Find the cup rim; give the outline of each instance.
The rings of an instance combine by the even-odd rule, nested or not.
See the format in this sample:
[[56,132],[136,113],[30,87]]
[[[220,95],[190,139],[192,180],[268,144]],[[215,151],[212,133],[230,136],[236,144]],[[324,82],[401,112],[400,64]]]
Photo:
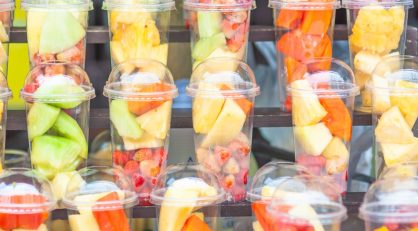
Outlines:
[[387,201],[383,202],[376,202],[364,203],[360,206],[359,211],[358,217],[366,221],[381,222],[387,221],[387,218],[396,219],[397,222],[406,223],[413,221],[418,221],[418,210],[413,211],[409,212],[401,212],[403,213],[395,212],[374,211],[370,211],[374,208],[382,206],[397,206],[401,205],[410,206],[417,206],[418,208],[418,203],[409,201],[401,203]]
[[287,92],[293,97],[295,97],[314,94],[321,98],[347,98],[359,95],[360,91],[360,89],[357,85],[353,83],[339,82],[334,82],[318,81],[313,82],[317,84],[325,83],[333,85],[344,86],[348,87],[346,88],[348,89],[312,89],[314,90],[307,89],[293,88],[289,85],[288,87],[287,85]]
[[119,90],[114,90],[113,91],[112,86],[119,84],[117,83],[112,83],[104,85],[103,95],[111,99],[118,99],[134,101],[155,101],[170,100],[177,97],[179,95],[177,87],[173,84],[169,85],[173,88],[171,89],[166,91],[154,92],[126,92]]
[[251,0],[251,1],[244,3],[230,3],[226,4],[212,3],[202,3],[196,2],[189,0],[185,0],[183,4],[183,9],[193,11],[210,11],[229,12],[233,12],[247,10],[252,10],[256,8],[256,1]]
[[348,9],[359,9],[366,6],[381,6],[386,7],[399,6],[403,6],[407,8],[411,8],[415,5],[414,4],[412,0],[403,0],[387,1],[383,2],[377,1],[373,1],[355,0],[342,0],[342,7]]
[[157,189],[152,191],[150,195],[150,199],[151,203],[157,205],[161,205],[164,203],[170,203],[170,205],[178,206],[180,207],[192,205],[195,206],[207,206],[219,204],[225,201],[227,197],[227,193],[222,189],[221,190],[217,195],[211,196],[204,196],[195,198],[187,199],[188,198],[168,197],[156,195],[163,192],[167,190],[170,187],[166,187],[164,188]]
[[37,10],[42,10],[49,11],[47,10],[62,11],[67,11],[76,10],[85,11],[89,11],[94,9],[93,4],[90,0],[87,2],[72,3],[56,4],[48,4],[34,3],[30,0],[22,0],[21,4],[21,8],[27,11],[36,9]]
[[300,1],[280,0],[270,0],[268,5],[270,8],[277,9],[283,9],[304,10],[328,10],[337,9],[341,8],[341,4],[340,1],[335,0],[331,2],[313,2],[304,0]]
[[112,10],[118,10],[135,11],[152,12],[156,12],[167,11],[176,10],[175,3],[175,1],[169,1],[162,3],[153,3],[149,4],[139,3],[116,3],[111,0],[104,0],[102,5],[102,9],[111,11]]
[[81,93],[58,94],[39,94],[35,96],[35,93],[30,93],[26,92],[23,88],[20,92],[20,95],[22,99],[23,99],[27,102],[31,102],[52,103],[66,102],[83,101],[87,101],[92,99],[96,96],[95,93],[93,86],[89,85],[80,85],[78,86],[82,87],[85,91]]
[[190,84],[186,87],[186,93],[191,97],[195,97],[200,96],[198,97],[215,98],[219,98],[234,99],[245,98],[254,97],[260,94],[260,87],[257,85],[248,81],[243,82],[243,84],[247,86],[249,86],[245,89],[241,89],[221,90],[213,90],[199,89],[197,85],[198,85],[198,83]]
[[13,93],[12,92],[8,87],[5,87],[1,88],[0,86],[0,100],[7,100],[11,98],[12,98]]

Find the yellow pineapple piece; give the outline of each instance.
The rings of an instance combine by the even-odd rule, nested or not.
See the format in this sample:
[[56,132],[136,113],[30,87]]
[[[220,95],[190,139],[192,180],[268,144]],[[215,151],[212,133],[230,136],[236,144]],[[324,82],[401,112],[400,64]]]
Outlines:
[[377,142],[383,143],[396,144],[410,144],[415,142],[416,140],[408,124],[405,120],[401,112],[397,106],[393,106],[393,107],[384,113],[382,115],[378,121],[375,131],[376,138]]

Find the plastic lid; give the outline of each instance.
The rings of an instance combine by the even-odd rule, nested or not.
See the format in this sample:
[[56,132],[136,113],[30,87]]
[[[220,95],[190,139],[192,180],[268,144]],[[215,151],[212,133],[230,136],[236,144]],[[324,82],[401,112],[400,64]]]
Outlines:
[[48,181],[31,170],[22,168],[11,168],[13,169],[4,170],[0,175],[0,213],[19,214],[27,214],[42,213],[50,211],[55,207],[55,203],[51,187]]
[[4,100],[9,99],[12,95],[12,93],[8,86],[7,80],[6,79],[3,73],[3,72],[0,71],[0,100]]
[[13,10],[15,7],[15,2],[12,0],[0,0],[0,12],[9,11]]
[[87,74],[79,65],[56,62],[44,63],[33,68],[29,73],[26,78],[24,87],[21,91],[21,97],[28,102],[41,102],[48,103],[65,102],[84,101],[89,100],[95,97],[95,92]]
[[21,5],[22,8],[26,10],[40,9],[45,10],[79,10],[88,11],[93,9],[93,5],[91,0],[22,0]]
[[158,205],[165,204],[169,204],[172,206],[207,206],[222,203],[226,198],[226,194],[219,184],[218,179],[214,174],[202,166],[194,163],[190,163],[186,164],[179,164],[170,166],[163,172],[162,172],[158,178],[156,186],[151,193],[151,203]]
[[254,74],[250,67],[243,62],[236,59],[226,58],[212,58],[206,60],[198,65],[193,72],[191,78],[190,82],[186,89],[187,94],[193,97],[198,95],[201,96],[215,98],[243,98],[254,97],[260,93],[260,88],[257,86]]
[[272,199],[274,196],[274,192],[275,188],[283,182],[295,176],[312,176],[308,169],[303,166],[288,162],[277,161],[273,161],[266,164],[258,170],[254,176],[251,184],[250,189],[247,193],[247,200],[251,201],[255,201],[263,199]]
[[368,221],[369,220],[375,223],[401,223],[418,222],[418,178],[389,178],[391,179],[386,179],[375,182],[369,189],[364,198],[363,204],[361,205],[359,214],[360,218]]
[[171,0],[106,0],[104,1],[103,2],[103,7],[101,7],[105,10],[112,10],[116,9],[121,10],[137,10],[149,12],[155,12],[162,11],[175,10],[175,1]]
[[[403,6],[407,8],[412,8],[413,6],[413,1],[411,0],[388,0],[378,1],[374,0],[370,1],[362,0],[342,0],[342,5],[344,8],[353,9],[359,9],[365,7],[369,7],[369,9],[374,9],[371,7],[376,7],[376,6],[388,8],[387,7],[399,6]],[[381,8],[377,8],[375,9],[379,9]]]
[[379,177],[379,179],[400,178],[409,178],[414,177],[418,178],[418,160],[413,162],[404,163],[384,168]]
[[178,90],[176,87],[171,73],[165,65],[157,61],[149,59],[139,59],[141,60],[126,61],[114,67],[104,88],[104,96],[114,99],[123,99],[143,101],[155,101],[172,99],[178,95]]
[[[310,220],[317,219],[323,224],[332,224],[336,222],[340,222],[345,219],[347,210],[342,204],[342,199],[336,185],[323,178],[312,176],[295,176],[283,182],[276,187],[273,200],[268,207],[268,212],[274,217],[286,218],[286,220],[290,221],[294,219],[297,220],[301,218]],[[285,208],[283,207],[290,208],[289,210],[285,212],[280,208]]]
[[97,211],[111,210],[123,208],[132,207],[136,205],[138,201],[137,196],[129,179],[124,174],[122,170],[105,166],[93,166],[82,169],[76,174],[73,175],[69,182],[64,196],[62,201],[64,206],[67,208],[75,210],[79,210],[83,208],[96,210]]
[[202,11],[220,11],[231,12],[238,11],[255,9],[256,7],[256,1],[250,0],[237,0],[233,1],[217,0],[206,0],[202,2],[201,0],[184,0],[183,8],[187,10]]
[[304,10],[320,10],[337,9],[341,7],[340,1],[333,0],[327,1],[310,1],[304,0],[300,1],[290,0],[270,0],[269,3],[269,7],[276,9],[283,9]]

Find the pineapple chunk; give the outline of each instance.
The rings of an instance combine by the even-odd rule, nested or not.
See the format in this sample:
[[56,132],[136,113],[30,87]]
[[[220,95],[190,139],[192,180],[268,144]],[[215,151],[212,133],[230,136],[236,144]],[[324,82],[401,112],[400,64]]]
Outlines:
[[337,137],[333,137],[331,141],[323,152],[323,156],[327,159],[344,158],[348,159],[349,155],[349,152],[346,146],[341,138]]
[[252,223],[253,231],[264,231],[264,230],[258,221],[256,221]]
[[328,174],[330,175],[340,173],[346,170],[348,166],[348,160],[349,162],[348,156],[343,157],[343,156],[339,157],[330,159],[327,159],[325,168]]
[[414,126],[417,120],[418,116],[418,115],[407,114],[406,116],[405,114],[405,119],[411,129],[413,129]]
[[299,80],[292,82],[291,87],[293,89],[303,90],[306,92],[300,93],[296,90],[292,90],[291,95],[292,93],[292,110],[293,122],[295,126],[304,126],[311,125],[315,124],[319,122],[326,116],[327,112],[320,103],[318,98],[310,84],[307,80]]
[[298,153],[303,153],[315,156],[321,155],[331,141],[332,141],[333,137],[329,129],[325,125],[324,123],[317,123],[319,124],[308,126],[294,126],[294,132],[296,143],[295,145],[297,149],[300,148],[303,150],[297,150]]
[[374,91],[372,95],[373,99],[372,103],[374,112],[380,114],[388,110],[391,106],[391,101],[389,96],[389,92],[387,89],[389,86],[388,80],[384,78],[374,74],[372,78],[373,86],[378,88],[380,89],[373,89],[373,92]]
[[94,216],[92,215],[94,214],[76,214],[72,215],[69,215],[69,224],[71,228],[71,230],[76,231],[100,231],[99,225],[98,225]]
[[410,144],[415,142],[415,138],[408,124],[405,120],[397,106],[394,106],[389,110],[382,114],[382,115],[378,121],[375,131],[376,140],[380,143],[405,144]]
[[142,136],[138,139],[135,139],[127,137],[122,137],[125,150],[129,151],[138,149],[143,148],[155,148],[164,146],[164,141],[160,139],[154,137],[145,131]]
[[9,41],[9,37],[4,25],[2,21],[0,21],[0,41],[3,42],[7,42]]
[[384,159],[387,166],[392,166],[397,164],[406,163],[410,161],[414,161],[418,156],[418,139],[415,139],[415,142],[411,144],[400,144],[380,143],[380,144]]
[[355,69],[364,73],[367,74],[371,75],[373,72],[378,63],[381,61],[382,57],[379,55],[377,55],[367,51],[360,51],[355,55],[354,60],[354,65]]
[[[242,60],[245,53],[245,49],[244,45],[241,49],[236,52],[231,52],[222,47],[215,49],[206,59],[223,57],[224,58],[231,58],[239,60]],[[222,64],[217,64],[221,66],[219,66],[215,67],[219,70],[226,71],[236,71],[237,67],[238,64],[237,64],[233,62],[226,62]],[[193,70],[203,61],[196,60],[193,64]],[[210,68],[207,72],[211,72]],[[216,70],[212,71],[215,72]]]
[[135,120],[140,124],[141,128],[149,134],[156,138],[163,140],[166,138],[168,132],[170,127],[171,112],[172,100],[165,102],[157,108],[151,110],[140,116]]
[[418,115],[418,84],[416,83],[406,81],[402,80],[397,80],[395,83],[395,87],[404,88],[406,88],[406,90],[411,90],[411,92],[413,88],[413,93],[411,94],[404,94],[406,95],[398,94],[394,94],[390,96],[390,99],[392,103],[392,105],[398,106],[401,112],[405,115]]

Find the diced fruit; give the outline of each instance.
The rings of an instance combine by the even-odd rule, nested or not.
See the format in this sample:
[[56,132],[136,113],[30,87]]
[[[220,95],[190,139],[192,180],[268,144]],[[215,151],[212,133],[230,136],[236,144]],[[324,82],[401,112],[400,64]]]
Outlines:
[[235,103],[233,99],[226,99],[222,109],[212,128],[204,139],[201,145],[204,149],[213,145],[222,145],[227,144],[235,138],[240,133],[243,126],[246,120],[246,115],[242,110],[237,103]]
[[[206,59],[223,57],[227,58],[231,58],[239,60],[242,60],[245,53],[245,49],[242,48],[236,52],[232,52],[225,48],[221,47],[214,50]],[[237,64],[233,62],[226,62],[222,63],[219,63],[217,67],[216,68],[220,70],[231,71],[235,71],[237,68]],[[196,60],[193,65],[193,69],[195,69],[203,60]]]
[[27,118],[29,140],[33,140],[33,138],[40,136],[46,133],[54,124],[58,117],[60,112],[59,108],[42,103],[34,103],[29,110]]
[[136,120],[140,125],[143,130],[154,137],[163,140],[166,138],[168,132],[170,127],[171,111],[172,101],[167,101],[158,107],[147,112],[136,118]]
[[[327,114],[327,112],[321,104],[317,96],[314,92],[308,80],[298,80],[291,83],[291,88],[296,90],[291,91],[292,97],[292,111],[293,121],[294,125],[299,126],[313,125],[321,121]],[[305,91],[299,94],[298,90],[302,90]]]
[[114,10],[110,11],[110,21],[112,32],[113,33],[115,33],[118,28],[118,24],[127,24],[140,23],[145,26],[146,21],[151,20],[152,20],[152,17],[150,12],[140,11],[121,11]]
[[411,129],[413,128],[416,123],[418,116],[418,115],[406,114],[405,117],[406,122],[407,122]]
[[221,12],[213,11],[198,11],[197,14],[197,20],[198,24],[199,36],[201,38],[205,38],[210,37],[221,32],[221,28],[222,22],[221,24],[222,18],[222,14]]
[[240,172],[240,168],[238,163],[236,159],[234,158],[230,158],[227,162],[223,168],[223,172],[227,174],[231,174],[234,175],[239,173]]
[[354,65],[355,69],[371,76],[373,72],[378,63],[381,61],[382,57],[379,55],[366,51],[359,51],[354,57]]
[[3,42],[7,42],[9,41],[9,37],[5,27],[2,21],[0,21],[0,42],[5,43]]
[[256,231],[264,231],[264,230],[258,221],[256,221],[252,223],[253,230]]
[[405,81],[403,80],[397,80],[395,83],[395,87],[404,88],[406,88],[406,90],[410,90],[412,94],[405,93],[405,96],[401,93],[392,94],[390,97],[390,102],[391,102],[393,106],[398,106],[401,112],[405,115],[418,115],[418,83]]
[[287,74],[287,83],[290,84],[295,81],[298,80],[303,79],[308,70],[306,65],[301,63],[295,59],[290,57],[286,57],[285,59],[284,57],[284,64],[286,68]]
[[140,139],[134,139],[127,137],[122,137],[124,146],[124,149],[128,151],[144,148],[155,148],[164,146],[164,144],[163,140],[154,137],[148,133],[144,132]]
[[300,10],[293,10],[281,8],[279,15],[276,20],[276,23],[275,23],[277,27],[282,27],[288,29],[295,29],[301,23],[303,16],[304,12]]
[[193,231],[197,230],[202,231],[212,231],[212,230],[202,219],[195,215],[191,215],[186,221],[183,227],[182,227],[181,231]]
[[266,210],[267,204],[264,202],[254,202],[251,204],[252,210],[257,220],[263,229],[265,231],[275,230],[272,228],[275,226],[275,222],[273,217],[269,214],[267,212],[267,208]]
[[110,46],[111,56],[116,65],[126,60],[127,59],[123,50],[121,42],[117,41],[110,41]]
[[47,11],[41,11],[31,10],[26,12],[27,22],[27,40],[31,42],[28,43],[29,49],[29,54],[32,55],[39,52],[39,47],[42,29],[43,28],[45,19],[47,15]]
[[91,214],[72,214],[74,215],[69,215],[69,224],[71,228],[71,230],[76,231],[101,231],[93,215]]
[[[112,205],[115,209],[104,210],[100,209],[100,205],[93,206],[93,214],[96,221],[100,229],[101,230],[105,230],[112,231],[116,230],[121,231],[130,231],[129,222],[121,203],[116,202],[120,200],[118,195],[116,192],[112,192],[99,199],[98,202],[104,202],[113,201]],[[99,206],[99,209],[95,209],[96,206]]]
[[214,151],[214,155],[215,155],[218,162],[221,166],[225,164],[229,159],[231,156],[231,155],[230,151],[226,148],[219,146],[215,146]]
[[219,33],[209,37],[205,38],[201,38],[195,45],[192,52],[192,57],[196,60],[200,60],[198,61],[204,60],[214,51],[218,48],[220,48],[226,45],[226,41],[225,37],[223,33]]
[[294,133],[296,141],[295,145],[299,147],[307,154],[317,156],[322,154],[322,153],[331,141],[333,137],[331,133],[324,123],[317,123],[319,124],[308,126],[294,126]]
[[346,146],[343,141],[339,138],[337,137],[333,137],[331,141],[323,152],[322,155],[327,159],[332,159],[342,157],[348,159],[349,153]]
[[378,121],[375,131],[376,138],[377,142],[382,143],[405,144],[410,144],[415,142],[415,138],[409,126],[402,115],[398,107],[394,106],[389,110],[382,114],[382,115]]
[[292,217],[307,219],[312,226],[313,226],[315,231],[323,231],[325,230],[320,221],[316,212],[310,205],[304,204],[298,204],[290,209],[288,212]]
[[351,114],[342,99],[337,96],[333,97],[327,98],[320,98],[320,102],[324,109],[329,113],[325,116],[322,120],[329,129],[332,134],[343,139],[347,142],[351,140],[352,122]]
[[348,160],[349,162],[348,156],[341,156],[339,157],[334,158],[330,159],[327,159],[325,168],[327,172],[327,174],[331,175],[335,174],[340,173],[347,170],[348,164]]
[[[90,194],[85,194],[77,196],[74,198],[74,202],[80,203],[81,205],[77,207],[78,212],[83,215],[93,215],[92,212],[93,206],[90,206],[91,203],[92,205],[92,202],[95,202],[111,193],[116,192],[114,191],[110,192],[109,192]],[[124,195],[125,195],[123,191],[116,191],[117,194],[119,199],[122,200],[124,199]],[[90,203],[89,204],[89,205],[86,205],[86,202]]]
[[[221,171],[221,167],[218,163],[217,159],[214,154],[207,154],[206,156],[202,156],[203,152],[201,152],[201,151],[197,153],[198,159],[201,164],[212,171],[216,173],[218,173]],[[204,150],[201,148],[197,150]]]
[[128,108],[128,105],[126,101],[117,99],[118,100],[112,100],[110,104],[110,119],[117,131],[120,136],[124,137],[128,137],[134,139],[140,139],[143,134],[143,131],[140,126],[137,122],[133,114],[131,114]]
[[380,145],[386,165],[388,166],[392,166],[397,164],[406,163],[413,161],[417,158],[418,154],[418,139],[414,139],[416,141],[410,144],[398,144],[384,143],[380,143]]
[[[74,101],[53,102],[53,101],[57,100],[55,95],[76,94],[81,94],[85,92],[83,88],[77,85],[70,84],[64,83],[53,83],[49,84],[41,84],[37,89],[34,94],[34,97],[39,98],[37,99],[48,101],[52,101],[49,104],[57,107],[65,109],[69,109],[74,108],[78,106],[82,103],[82,99],[74,99]],[[55,77],[53,78],[57,78],[59,77]]]
[[235,184],[235,177],[232,175],[228,175],[224,178],[223,183],[224,187],[228,189],[231,189]]
[[386,111],[391,107],[391,101],[389,95],[389,90],[387,90],[389,86],[388,80],[384,78],[377,75],[373,75],[372,78],[372,82],[374,87],[376,87],[376,88],[372,90],[374,91],[372,95],[373,99],[372,104],[373,102],[373,111],[378,114],[384,113]]
[[[139,116],[160,106],[166,102],[167,101],[161,100],[149,100],[151,101],[143,100],[140,100],[136,101],[128,101],[128,103],[129,111]],[[133,89],[138,92],[145,93],[158,92],[162,92],[166,91],[171,90],[171,86],[167,85],[163,83],[154,83],[152,84],[145,84],[133,85]]]
[[[232,94],[234,95],[229,94],[229,96],[233,96],[237,98],[234,98],[234,100],[240,107],[244,112],[247,116],[249,114],[253,107],[253,103],[242,95],[238,94]],[[220,90],[234,90],[226,84],[222,84],[220,88]]]
[[[61,200],[67,190],[70,191],[70,190],[80,186],[84,181],[79,174],[75,171],[70,171],[72,172],[63,172],[57,173],[51,183],[54,195],[55,200]],[[73,179],[71,185],[68,185],[68,184],[72,178]]]
[[158,176],[158,175],[160,171],[159,163],[153,160],[145,160],[140,162],[140,169],[141,173],[148,177],[154,177]]
[[306,34],[315,35],[322,35],[327,33],[328,29],[331,24],[331,18],[332,20],[334,10],[308,10],[304,12],[303,16],[303,20],[301,26],[301,31]]

